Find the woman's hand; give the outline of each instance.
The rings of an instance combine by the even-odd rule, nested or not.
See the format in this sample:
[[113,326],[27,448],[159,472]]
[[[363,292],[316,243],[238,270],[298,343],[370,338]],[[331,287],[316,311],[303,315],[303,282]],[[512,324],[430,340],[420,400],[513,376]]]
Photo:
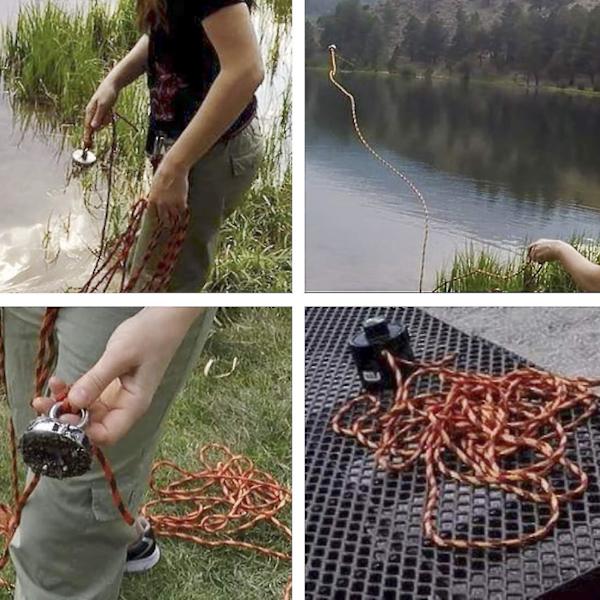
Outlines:
[[110,124],[113,118],[113,108],[117,101],[120,90],[118,86],[112,82],[112,78],[108,77],[100,85],[92,97],[85,110],[84,133],[83,143],[86,148],[90,148],[93,143],[93,137],[95,132]]
[[[72,386],[68,393],[67,399],[75,409],[89,409],[90,421],[86,431],[91,441],[98,445],[112,445],[121,440],[148,409],[155,393],[173,357],[190,327],[202,310],[198,308],[161,308],[145,308],[133,317],[123,322],[114,332],[108,342],[104,353],[97,363]],[[66,383],[54,376],[50,382],[51,398],[36,398],[32,404],[39,413],[47,413],[58,398],[67,391]],[[76,424],[79,420],[78,415],[66,415],[61,419]]]
[[189,182],[189,171],[185,168],[174,164],[169,158],[169,154],[167,153],[155,172],[148,200],[149,204],[156,210],[159,221],[164,226],[171,224],[178,219],[183,218],[188,206]]
[[554,261],[559,260],[565,244],[560,240],[544,239],[540,239],[529,246],[528,253],[528,258],[532,261],[539,263],[553,262]]

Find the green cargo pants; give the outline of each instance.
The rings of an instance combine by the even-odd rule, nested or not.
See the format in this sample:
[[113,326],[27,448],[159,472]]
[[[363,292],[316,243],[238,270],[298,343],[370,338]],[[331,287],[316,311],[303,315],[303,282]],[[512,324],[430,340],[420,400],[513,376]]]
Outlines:
[[[263,152],[263,144],[258,124],[256,119],[232,139],[217,144],[192,168],[189,178],[190,188],[188,202],[190,213],[190,222],[185,240],[171,279],[167,292],[199,292],[206,283],[215,259],[220,230],[224,222],[238,206],[256,177]],[[135,250],[132,265],[133,271],[139,265],[152,235],[157,225],[157,218],[151,210],[145,215]],[[165,233],[156,252],[139,279],[138,286],[142,286],[153,276],[157,263],[165,253],[160,250],[168,238]],[[166,141],[165,149],[169,148],[175,141]]]
[[[135,529],[127,526],[114,506],[107,484],[96,462],[91,472],[82,477],[61,481],[43,478],[24,509],[22,522],[11,544],[11,555],[17,574],[16,600],[114,600],[118,599],[125,563],[127,547],[136,536]],[[208,336],[215,311],[209,307],[195,322],[171,363],[148,411],[123,440],[106,451],[124,499],[134,515],[141,503],[162,426],[169,407],[189,375]],[[111,334],[120,323],[136,313],[139,308],[65,308],[60,311],[56,327],[57,357],[55,373],[68,383],[74,382],[99,359]],[[35,415],[29,405],[34,391],[33,382],[39,330],[44,308],[5,308],[2,313],[6,361],[7,392],[15,427],[19,436]]]

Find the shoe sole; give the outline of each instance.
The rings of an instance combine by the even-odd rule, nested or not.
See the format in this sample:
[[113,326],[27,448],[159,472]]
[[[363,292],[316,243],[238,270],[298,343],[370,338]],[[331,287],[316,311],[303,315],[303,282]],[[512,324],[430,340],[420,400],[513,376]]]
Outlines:
[[140,573],[148,571],[154,567],[160,560],[161,556],[160,549],[156,544],[154,552],[150,556],[140,559],[133,561],[129,561],[126,563],[125,570],[126,573],[131,574]]

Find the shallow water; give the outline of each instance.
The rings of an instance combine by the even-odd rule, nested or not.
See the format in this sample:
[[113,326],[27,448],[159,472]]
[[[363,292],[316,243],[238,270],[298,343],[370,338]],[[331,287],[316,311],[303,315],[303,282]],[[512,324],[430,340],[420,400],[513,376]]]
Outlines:
[[[79,188],[75,183],[67,186],[66,178],[70,160],[67,154],[58,152],[59,142],[55,137],[37,135],[30,131],[21,131],[14,121],[6,93],[0,95],[0,136],[3,142],[0,146],[0,180],[2,184],[3,217],[0,223],[0,287],[1,291],[20,292],[63,291],[82,284],[93,263],[93,256],[89,248],[97,246],[101,214],[92,215],[85,207]],[[19,6],[31,3],[27,0],[3,0],[0,4],[0,23],[11,23],[16,17]],[[65,6],[78,4],[72,0],[64,0]],[[39,0],[38,5],[46,0]]]
[[[93,264],[94,258],[90,249],[98,245],[102,213],[99,209],[92,213],[84,206],[82,195],[76,183],[68,185],[66,180],[70,159],[70,152],[59,153],[59,139],[34,134],[30,131],[22,132],[15,124],[6,94],[0,94],[0,174],[2,189],[3,218],[0,222],[0,291],[26,292],[60,291],[81,286]],[[288,28],[281,28],[279,42],[283,57],[271,77],[259,91],[259,99],[262,121],[267,132],[279,116],[281,97],[289,80],[291,59],[291,48]],[[32,3],[31,0],[0,0],[0,23],[11,23],[16,17],[19,7]],[[261,45],[266,50],[272,44],[277,32],[264,14],[256,13],[257,28],[261,33]],[[67,7],[80,5],[82,0],[62,0],[61,4]],[[93,202],[102,207],[101,198],[95,198]],[[42,4],[47,0],[36,0],[36,4]],[[107,4],[114,4],[117,0],[107,0]]]
[[[454,252],[469,245],[489,247],[500,255],[512,256],[526,241],[543,237],[569,238],[572,233],[600,236],[600,100],[552,94],[529,94],[525,91],[473,84],[467,87],[453,82],[407,82],[400,79],[375,75],[342,73],[341,78],[357,96],[359,118],[366,137],[382,155],[411,178],[425,195],[432,218],[424,289],[432,289],[438,269],[451,264]],[[405,185],[368,154],[354,136],[347,103],[331,86],[325,72],[307,72],[306,185],[306,276],[308,290],[359,290],[416,291],[424,223],[421,205]]]

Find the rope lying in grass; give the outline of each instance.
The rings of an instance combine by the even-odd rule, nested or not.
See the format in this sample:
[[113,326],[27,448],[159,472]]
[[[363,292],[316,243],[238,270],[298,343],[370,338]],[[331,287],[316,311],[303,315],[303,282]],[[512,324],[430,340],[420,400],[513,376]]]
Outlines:
[[[107,186],[104,215],[99,249],[91,275],[78,292],[85,293],[113,291],[122,293],[131,292],[160,292],[166,290],[185,239],[190,217],[189,211],[169,224],[157,223],[142,257],[133,272],[129,272],[136,242],[139,235],[144,214],[151,209],[147,201],[143,198],[134,203],[130,210],[129,220],[126,229],[109,244],[107,238],[108,219],[113,192],[114,170],[117,148],[117,119],[121,120],[137,131],[136,125],[116,112],[111,121],[112,131],[107,170]],[[159,251],[161,257],[158,261],[151,278],[137,287],[141,274],[149,270]]]
[[419,292],[423,292],[423,283],[425,267],[430,224],[429,223],[429,211],[424,196],[412,181],[378,153],[369,143],[364,136],[360,128],[358,120],[355,99],[352,93],[336,80],[337,69],[336,52],[336,47],[332,44],[329,48],[331,63],[331,69],[329,72],[329,79],[336,88],[349,99],[351,108],[353,127],[362,145],[381,163],[404,182],[416,196],[421,204],[424,217],[424,231],[420,263],[419,286]]
[[[262,523],[270,524],[290,542],[292,531],[277,517],[291,502],[291,493],[266,472],[258,470],[249,458],[234,454],[225,446],[212,444],[201,448],[199,455],[201,470],[188,471],[170,461],[158,461],[153,467],[149,486],[156,497],[141,508],[140,512],[149,520],[158,536],[184,539],[210,548],[223,546],[256,552],[262,555],[291,562],[290,554],[237,538]],[[23,509],[40,481],[40,476],[34,476],[22,493],[19,485],[16,437],[13,422],[9,421],[9,443],[11,455],[11,476],[13,495],[13,506],[0,504],[0,537],[6,540],[0,556],[0,574],[8,563],[10,543],[20,523]],[[54,332],[59,312],[59,308],[48,308],[45,313],[41,326],[35,373],[35,397],[41,396],[52,370],[55,356]],[[115,506],[126,523],[133,527],[135,520],[124,503],[112,467],[99,447],[93,445],[93,453],[101,466]],[[159,473],[166,470],[176,473],[180,477],[160,488],[156,481]],[[167,512],[155,515],[156,508],[178,507],[182,505],[194,507],[186,514]],[[61,414],[75,412],[66,399],[67,393],[56,400],[62,404]],[[0,370],[6,387],[4,364],[4,345],[0,339]],[[284,589],[284,600],[291,599],[291,578]],[[0,587],[14,587],[11,583],[0,577]]]
[[[208,444],[199,451],[200,470],[188,471],[169,461],[159,461],[154,464],[150,481],[150,488],[156,497],[143,507],[141,513],[152,525],[159,536],[176,538],[194,542],[209,547],[226,546],[255,551],[269,557],[288,561],[292,559],[290,554],[256,544],[233,539],[237,535],[248,531],[263,523],[271,524],[287,539],[291,541],[292,531],[276,517],[291,501],[291,493],[266,472],[258,470],[250,459],[241,455],[235,455],[227,447],[217,444]],[[168,473],[176,478],[161,488],[157,482],[158,477],[163,477]],[[180,506],[184,506],[189,510],[184,515],[176,510]],[[159,507],[169,512],[157,513]]]
[[[588,475],[566,455],[567,435],[597,411],[598,399],[591,391],[600,381],[581,378],[568,378],[525,366],[501,376],[459,371],[449,366],[454,357],[431,363],[410,362],[396,358],[385,350],[383,356],[396,381],[392,405],[385,408],[381,397],[366,393],[344,404],[333,417],[332,428],[336,433],[355,438],[359,443],[373,451],[378,468],[393,472],[407,471],[421,461],[425,463],[427,489],[422,519],[424,536],[438,547],[455,549],[513,547],[537,541],[550,534],[558,519],[561,505],[583,494],[588,484]],[[441,484],[445,480],[452,480],[460,484],[501,490],[521,500],[549,508],[549,518],[531,533],[508,539],[467,539],[443,537],[436,528]],[[557,489],[551,480],[551,472],[559,467],[571,480],[569,489]],[[417,393],[418,382],[423,376],[435,382],[434,391]],[[510,468],[503,465],[508,459],[519,459],[527,465]],[[401,366],[415,369],[407,378],[402,377]],[[571,409],[578,410],[578,416],[564,414]]]

